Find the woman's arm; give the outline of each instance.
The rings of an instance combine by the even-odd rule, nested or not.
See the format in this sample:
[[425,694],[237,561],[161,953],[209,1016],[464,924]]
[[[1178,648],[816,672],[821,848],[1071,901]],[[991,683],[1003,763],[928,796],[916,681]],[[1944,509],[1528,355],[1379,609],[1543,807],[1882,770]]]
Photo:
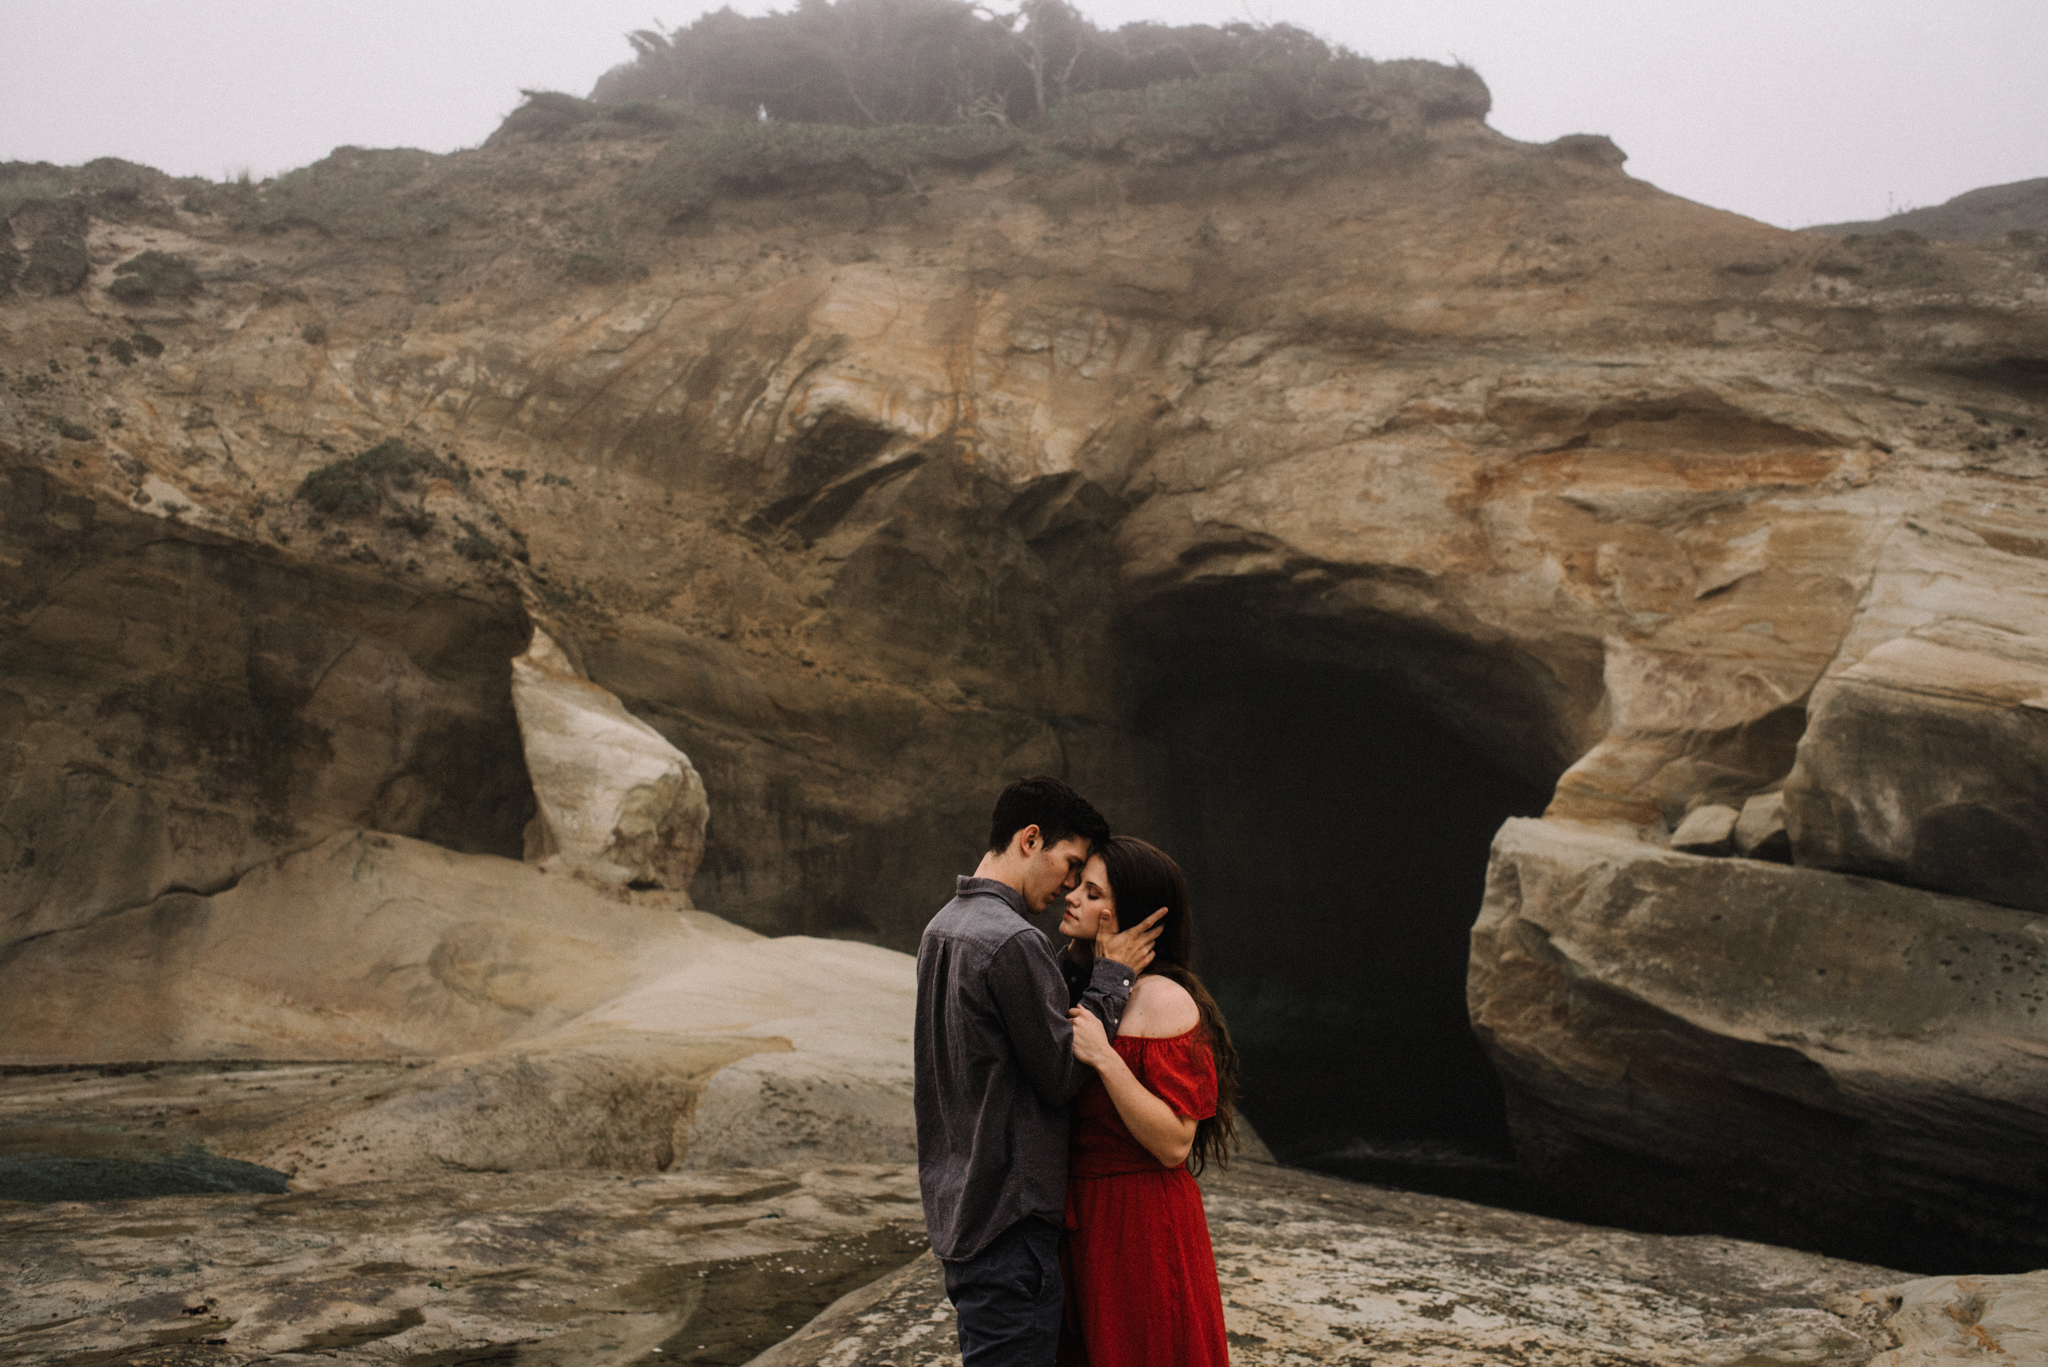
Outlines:
[[1109,1043],[1105,1031],[1089,1012],[1077,1007],[1068,1013],[1074,1020],[1074,1046],[1076,1059],[1096,1069],[1120,1117],[1134,1138],[1162,1164],[1172,1169],[1187,1162],[1199,1121],[1178,1115],[1165,1101],[1144,1087]]
[[1110,1065],[1098,1069],[1117,1111],[1134,1138],[1163,1165],[1170,1168],[1181,1166],[1189,1159],[1198,1124],[1197,1120],[1179,1115],[1163,1100],[1145,1088],[1119,1056],[1112,1053]]

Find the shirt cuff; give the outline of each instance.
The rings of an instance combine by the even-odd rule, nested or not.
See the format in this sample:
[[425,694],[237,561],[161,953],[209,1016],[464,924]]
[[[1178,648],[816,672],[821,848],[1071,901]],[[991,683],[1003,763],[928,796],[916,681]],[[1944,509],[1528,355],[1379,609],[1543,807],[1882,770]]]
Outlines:
[[1092,978],[1094,986],[1108,990],[1115,986],[1128,991],[1136,975],[1126,966],[1113,960],[1099,959],[1095,962]]

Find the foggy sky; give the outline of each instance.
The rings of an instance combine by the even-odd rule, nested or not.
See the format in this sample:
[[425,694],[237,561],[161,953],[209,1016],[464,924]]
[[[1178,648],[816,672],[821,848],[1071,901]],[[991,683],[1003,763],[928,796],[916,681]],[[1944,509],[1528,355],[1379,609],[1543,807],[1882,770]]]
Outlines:
[[[1495,95],[1491,125],[1516,138],[1542,142],[1570,132],[1606,132],[1630,155],[1629,172],[1686,197],[1785,226],[1863,218],[1940,202],[1964,190],[2048,173],[2048,0],[1213,0],[1095,0],[1080,7],[1104,28],[1145,17],[1177,22],[1291,21],[1376,58],[1462,59],[1477,68]],[[263,177],[319,159],[336,145],[409,146],[442,152],[479,143],[528,88],[586,93],[603,70],[630,57],[625,30],[692,21],[702,1],[662,10],[658,0],[0,0],[0,159],[81,163],[108,154],[183,175]]]

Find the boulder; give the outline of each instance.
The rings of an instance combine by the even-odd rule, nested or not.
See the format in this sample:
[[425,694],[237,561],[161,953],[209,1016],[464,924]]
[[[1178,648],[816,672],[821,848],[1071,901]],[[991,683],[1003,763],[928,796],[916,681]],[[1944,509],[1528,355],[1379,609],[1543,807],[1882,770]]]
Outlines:
[[1608,1218],[1654,1228],[1713,1228],[1837,1250],[1912,1246],[1927,1262],[2031,1267],[2048,1255],[2048,1177],[2036,1158],[2048,1136],[2048,923],[2000,906],[1815,870],[1685,855],[1564,822],[1513,820],[1496,837],[1484,906],[1472,932],[1468,998],[1473,1022],[1506,1087],[1518,1158],[1538,1181]]
[[2037,659],[1967,646],[1976,644],[1914,635],[1888,640],[1816,689],[1796,768],[1786,782],[1787,818],[1795,857],[1800,864],[1869,874],[2036,911],[2048,911],[2048,657],[2048,639],[2041,640]]
[[1740,815],[1735,808],[1716,804],[1708,804],[1697,808],[1686,816],[1671,837],[1671,848],[1682,852],[1710,856],[1725,855],[1734,847],[1736,831]]
[[512,698],[539,811],[526,833],[526,858],[611,884],[686,890],[702,859],[709,809],[702,780],[688,758],[652,727],[630,714],[614,695],[581,676],[558,645],[537,627],[527,651],[512,662]]
[[1786,825],[1783,793],[1755,795],[1744,803],[1734,829],[1734,847],[1736,852],[1745,857],[1776,862],[1791,862],[1790,843]]

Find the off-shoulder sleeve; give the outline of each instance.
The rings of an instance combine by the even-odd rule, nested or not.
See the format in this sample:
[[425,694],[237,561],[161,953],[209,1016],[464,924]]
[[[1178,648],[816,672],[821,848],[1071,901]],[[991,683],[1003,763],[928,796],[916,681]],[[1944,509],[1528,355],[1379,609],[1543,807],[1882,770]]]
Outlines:
[[1164,1100],[1180,1116],[1198,1120],[1210,1118],[1216,1114],[1217,1078],[1212,1049],[1197,1029],[1179,1038],[1146,1041],[1141,1081],[1146,1088]]

